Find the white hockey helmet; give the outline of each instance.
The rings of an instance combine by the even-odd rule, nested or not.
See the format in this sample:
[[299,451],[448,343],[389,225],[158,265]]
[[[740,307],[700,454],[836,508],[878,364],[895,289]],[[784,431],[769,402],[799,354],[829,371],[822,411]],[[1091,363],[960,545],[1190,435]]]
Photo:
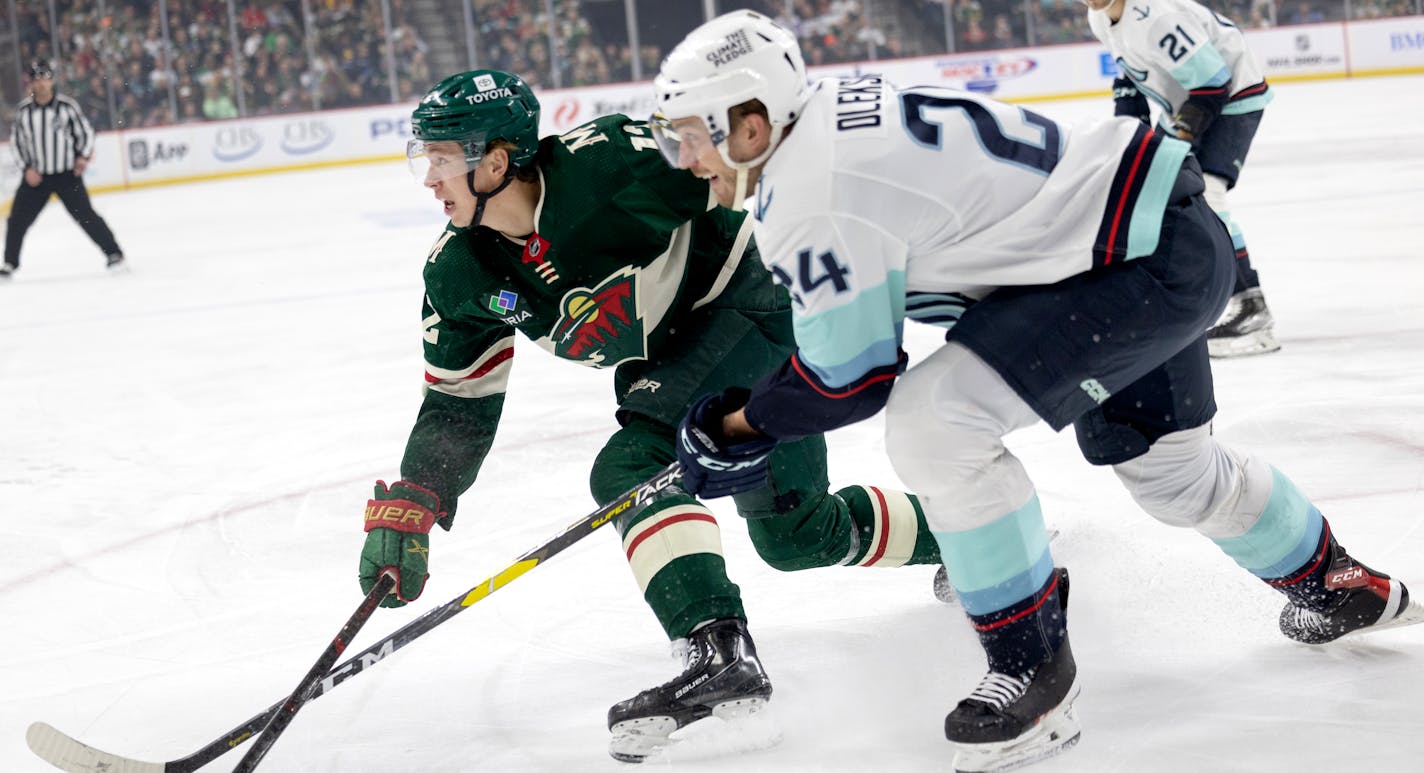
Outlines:
[[[721,146],[731,127],[729,109],[754,99],[766,107],[774,138],[766,157],[775,146],[787,125],[797,119],[809,94],[805,67],[795,35],[760,13],[746,9],[724,14],[694,29],[666,56],[654,81],[656,105],[655,125],[688,117],[702,118],[713,143]],[[668,159],[674,166],[678,165],[675,153]],[[664,145],[665,154],[677,147]],[[764,157],[746,164],[759,163]]]

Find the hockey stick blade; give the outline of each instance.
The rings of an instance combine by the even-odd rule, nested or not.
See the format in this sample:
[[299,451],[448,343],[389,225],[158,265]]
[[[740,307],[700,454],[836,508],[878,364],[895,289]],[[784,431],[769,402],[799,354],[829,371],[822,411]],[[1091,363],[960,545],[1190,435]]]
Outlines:
[[170,767],[171,763],[156,763],[120,757],[84,744],[74,739],[44,722],[34,722],[27,730],[26,741],[33,753],[57,768],[74,773],[164,773],[168,771],[194,769],[182,767]]
[[[617,517],[638,512],[654,498],[681,478],[681,466],[674,462],[640,484],[575,522],[539,546],[527,552],[500,571],[448,602],[425,613],[388,636],[339,664],[317,681],[308,700],[316,699],[488,596]],[[34,722],[27,732],[27,742],[32,752],[55,767],[73,773],[191,773],[240,745],[267,726],[284,703],[278,702],[188,756],[160,763],[146,762],[109,753],[87,745],[43,722]]]

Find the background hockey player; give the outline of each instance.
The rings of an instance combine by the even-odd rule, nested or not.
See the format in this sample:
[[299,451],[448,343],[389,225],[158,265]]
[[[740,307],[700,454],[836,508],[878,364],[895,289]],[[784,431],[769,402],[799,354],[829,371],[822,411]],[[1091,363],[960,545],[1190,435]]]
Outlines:
[[[395,567],[401,579],[388,607],[418,598],[428,575],[429,532],[435,523],[450,529],[459,496],[472,485],[493,440],[503,405],[517,331],[557,357],[593,367],[614,367],[619,427],[592,463],[591,486],[595,500],[605,503],[675,461],[674,430],[695,396],[754,381],[784,360],[794,347],[788,299],[760,263],[745,214],[716,207],[703,180],[666,166],[645,123],[620,116],[602,117],[558,137],[538,138],[539,104],[523,80],[506,72],[483,70],[454,75],[432,88],[413,113],[409,157],[419,180],[440,200],[450,220],[425,263],[424,344],[427,392],[401,461],[401,481],[375,487],[360,564],[362,590],[369,590],[384,567]],[[670,639],[688,638],[686,672],[609,710],[613,756],[635,761],[659,746],[674,729],[706,716],[756,710],[772,692],[746,627],[739,588],[727,578],[717,522],[705,506],[680,490],[615,523],[635,578]],[[938,561],[937,547],[913,496],[855,485],[829,495],[824,440],[814,435],[790,444],[756,440],[734,450],[760,480],[704,480],[700,468],[689,470],[686,484],[715,495],[750,486],[735,502],[761,558],[782,571],[833,565],[895,566]],[[393,524],[370,515],[392,506],[419,512],[420,519]]]
[[[1374,627],[1415,621],[1404,584],[1353,560],[1300,488],[1261,458],[1221,445],[1210,433],[1215,406],[1204,332],[1231,295],[1234,254],[1228,232],[1204,199],[1201,173],[1186,144],[1125,117],[1073,127],[973,93],[930,87],[898,89],[874,74],[807,85],[795,37],[760,14],[741,10],[697,28],[667,56],[657,77],[655,129],[671,162],[709,179],[723,202],[747,196],[763,257],[792,294],[798,350],[746,397],[692,413],[681,425],[684,464],[719,458],[717,446],[803,437],[863,419],[886,407],[887,447],[899,477],[919,493],[951,582],[985,650],[990,671],[944,720],[959,771],[999,771],[1060,752],[1081,735],[1072,708],[1080,690],[1066,626],[1064,576],[1054,568],[1037,491],[1002,436],[1044,420],[1056,430],[1072,424],[1087,460],[1112,467],[1141,507],[1162,522],[1196,529],[1245,569],[1287,596],[1278,625],[1289,639],[1314,645]],[[947,344],[897,378],[906,360],[900,345],[906,318],[949,328]],[[709,486],[721,475],[709,464]]]
[[1120,73],[1114,83],[1115,113],[1150,120],[1149,96],[1158,106],[1161,128],[1190,143],[1205,175],[1205,199],[1229,228],[1236,257],[1236,282],[1224,314],[1208,332],[1208,352],[1215,357],[1228,357],[1272,352],[1280,349],[1257,272],[1253,269],[1242,231],[1228,210],[1227,192],[1235,187],[1266,105],[1273,97],[1262,72],[1246,47],[1244,35],[1231,21],[1189,0],[1092,0],[1086,0],[1090,28],[1115,56]]

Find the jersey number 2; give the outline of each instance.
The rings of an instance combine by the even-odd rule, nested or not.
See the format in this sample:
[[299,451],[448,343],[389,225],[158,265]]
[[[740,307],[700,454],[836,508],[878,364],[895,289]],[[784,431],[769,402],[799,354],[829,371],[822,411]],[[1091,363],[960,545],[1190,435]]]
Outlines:
[[1018,110],[1025,124],[1037,128],[1042,134],[1042,144],[1036,144],[1005,135],[994,113],[982,103],[966,96],[939,91],[932,93],[916,90],[907,90],[900,93],[900,99],[905,129],[918,144],[933,149],[942,148],[942,123],[928,120],[923,113],[927,109],[958,109],[964,112],[977,136],[981,147],[993,158],[1047,174],[1058,164],[1061,144],[1059,128],[1055,122],[1039,114],[1022,108]]

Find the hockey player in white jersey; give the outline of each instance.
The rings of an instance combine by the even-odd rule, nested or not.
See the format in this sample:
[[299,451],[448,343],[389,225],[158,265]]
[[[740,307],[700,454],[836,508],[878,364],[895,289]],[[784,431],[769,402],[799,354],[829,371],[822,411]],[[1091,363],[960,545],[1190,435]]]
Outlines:
[[[1257,456],[1221,445],[1210,433],[1215,407],[1205,331],[1231,295],[1234,255],[1228,231],[1203,198],[1202,174],[1186,143],[1128,117],[1072,126],[980,95],[933,87],[899,89],[875,75],[807,83],[795,37],[762,15],[738,10],[697,28],[669,54],[655,80],[657,137],[670,162],[706,178],[720,204],[750,209],[764,260],[792,294],[797,350],[784,365],[748,390],[730,390],[698,400],[679,428],[679,459],[711,481],[766,473],[766,439],[786,440],[839,427],[887,409],[887,449],[900,477],[919,492],[951,582],[985,650],[989,673],[944,720],[959,771],[1000,771],[1058,753],[1078,740],[1078,678],[1066,627],[1066,574],[1055,570],[1039,500],[1026,471],[1001,440],[1010,431],[1045,421],[1056,430],[1072,424],[1086,459],[1112,468],[1144,510],[1165,523],[1194,529],[1286,598],[1278,623],[1285,637],[1312,644],[1419,618],[1403,583],[1354,560],[1301,488]],[[947,344],[907,371],[901,333],[906,319],[947,328]]]
[[1229,211],[1226,193],[1236,185],[1265,107],[1273,96],[1261,70],[1247,49],[1243,33],[1231,21],[1190,0],[1083,0],[1088,7],[1090,29],[1115,57],[1120,73],[1114,84],[1115,114],[1150,120],[1151,102],[1157,106],[1159,128],[1191,143],[1205,174],[1206,199],[1230,230],[1236,257],[1236,282],[1225,313],[1208,332],[1208,351],[1217,358],[1274,352],[1280,348],[1257,273],[1252,267],[1243,233]]

